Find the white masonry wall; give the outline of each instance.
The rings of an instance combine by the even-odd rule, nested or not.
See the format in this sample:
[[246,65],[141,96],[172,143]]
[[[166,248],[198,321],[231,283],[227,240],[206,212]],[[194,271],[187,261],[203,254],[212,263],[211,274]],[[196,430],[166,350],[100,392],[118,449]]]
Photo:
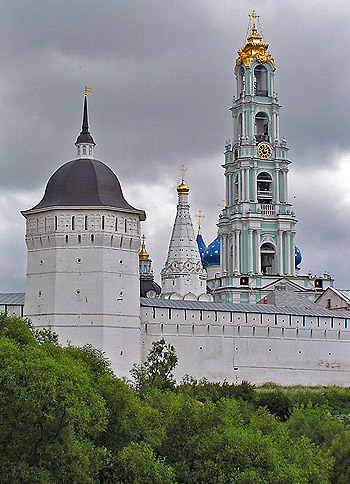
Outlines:
[[189,310],[158,307],[141,307],[142,331],[142,357],[145,359],[152,342],[164,337],[166,341],[174,345],[179,359],[175,374],[178,381],[187,373],[197,379],[204,378],[214,381],[240,382],[245,380],[257,384],[271,381],[283,385],[349,385],[350,377],[350,318],[336,317],[323,317],[299,316],[284,314],[265,314],[257,312],[253,313],[193,309]]
[[26,239],[28,254],[25,305],[24,314],[38,327],[50,326],[59,335],[61,344],[69,342],[75,345],[90,343],[94,346],[105,351],[112,364],[113,368],[118,376],[128,376],[132,363],[140,361],[140,318],[139,295],[138,254],[140,244],[140,226],[138,214],[110,209],[74,208],[54,209],[26,212],[27,224]]

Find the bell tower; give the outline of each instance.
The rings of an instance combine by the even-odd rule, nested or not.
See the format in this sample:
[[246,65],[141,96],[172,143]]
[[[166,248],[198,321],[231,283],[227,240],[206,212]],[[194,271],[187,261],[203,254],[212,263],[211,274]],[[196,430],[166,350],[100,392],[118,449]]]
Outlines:
[[[226,142],[224,166],[226,185],[226,205],[220,213],[219,222],[221,241],[221,263],[220,267],[221,285],[216,291],[216,300],[239,302],[254,302],[260,298],[260,294],[252,299],[245,288],[260,288],[273,279],[280,277],[295,277],[295,227],[297,221],[288,197],[288,172],[290,164],[286,139],[281,139],[279,125],[280,107],[274,86],[275,62],[268,50],[268,44],[264,42],[257,25],[258,17],[254,10],[250,17],[251,32],[248,36],[246,42],[238,52],[234,73],[236,80],[236,92],[231,109],[233,124],[233,143]],[[243,291],[236,290],[243,286]]]

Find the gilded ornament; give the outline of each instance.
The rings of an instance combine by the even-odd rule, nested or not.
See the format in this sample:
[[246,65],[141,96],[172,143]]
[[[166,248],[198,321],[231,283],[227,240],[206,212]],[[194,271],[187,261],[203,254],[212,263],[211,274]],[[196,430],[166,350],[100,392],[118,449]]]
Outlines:
[[258,63],[263,64],[269,62],[275,67],[275,63],[270,53],[266,52],[268,48],[268,44],[262,42],[262,36],[258,34],[258,32],[255,23],[255,19],[258,18],[253,9],[253,14],[249,15],[253,20],[252,33],[248,36],[246,44],[237,52],[238,56],[236,60],[236,65],[242,65],[242,62],[245,66],[249,66],[255,59]]

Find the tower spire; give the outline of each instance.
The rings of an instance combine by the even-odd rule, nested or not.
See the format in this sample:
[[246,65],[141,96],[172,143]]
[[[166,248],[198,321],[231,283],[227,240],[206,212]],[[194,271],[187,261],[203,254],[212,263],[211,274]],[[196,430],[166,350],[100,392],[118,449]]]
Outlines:
[[184,174],[186,169],[183,164],[179,169],[181,172],[181,184],[177,186],[178,200],[177,211],[169,246],[167,259],[164,267],[161,272],[163,297],[168,298],[175,294],[182,298],[197,298],[206,293],[206,271],[203,269],[200,256],[197,245],[190,214],[189,197],[189,186],[185,183]]
[[75,143],[77,150],[77,158],[93,158],[93,151],[95,144],[94,140],[89,131],[88,116],[88,110],[87,93],[92,91],[92,89],[85,86],[84,97],[83,117],[82,124],[82,129]]

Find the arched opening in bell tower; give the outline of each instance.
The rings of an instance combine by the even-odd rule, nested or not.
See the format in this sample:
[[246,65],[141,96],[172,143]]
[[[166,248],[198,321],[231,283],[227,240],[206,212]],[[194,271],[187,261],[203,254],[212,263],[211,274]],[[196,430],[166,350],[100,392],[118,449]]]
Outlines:
[[269,119],[267,114],[263,112],[258,112],[255,117],[255,132],[256,142],[259,143],[263,141],[269,141]]
[[259,96],[268,96],[268,71],[266,67],[262,65],[257,65],[254,70],[255,80],[255,94]]
[[262,172],[258,174],[257,179],[257,198],[259,203],[271,203],[272,201],[272,178],[270,174],[266,172]]
[[261,258],[261,268],[262,274],[267,275],[271,275],[276,273],[275,261],[276,253],[275,247],[270,243],[263,243],[260,250]]
[[237,73],[237,95],[239,98],[244,91],[245,89],[245,71],[243,67],[242,66],[238,68]]
[[241,138],[242,134],[242,113],[240,113],[237,120],[237,139],[239,140]]

